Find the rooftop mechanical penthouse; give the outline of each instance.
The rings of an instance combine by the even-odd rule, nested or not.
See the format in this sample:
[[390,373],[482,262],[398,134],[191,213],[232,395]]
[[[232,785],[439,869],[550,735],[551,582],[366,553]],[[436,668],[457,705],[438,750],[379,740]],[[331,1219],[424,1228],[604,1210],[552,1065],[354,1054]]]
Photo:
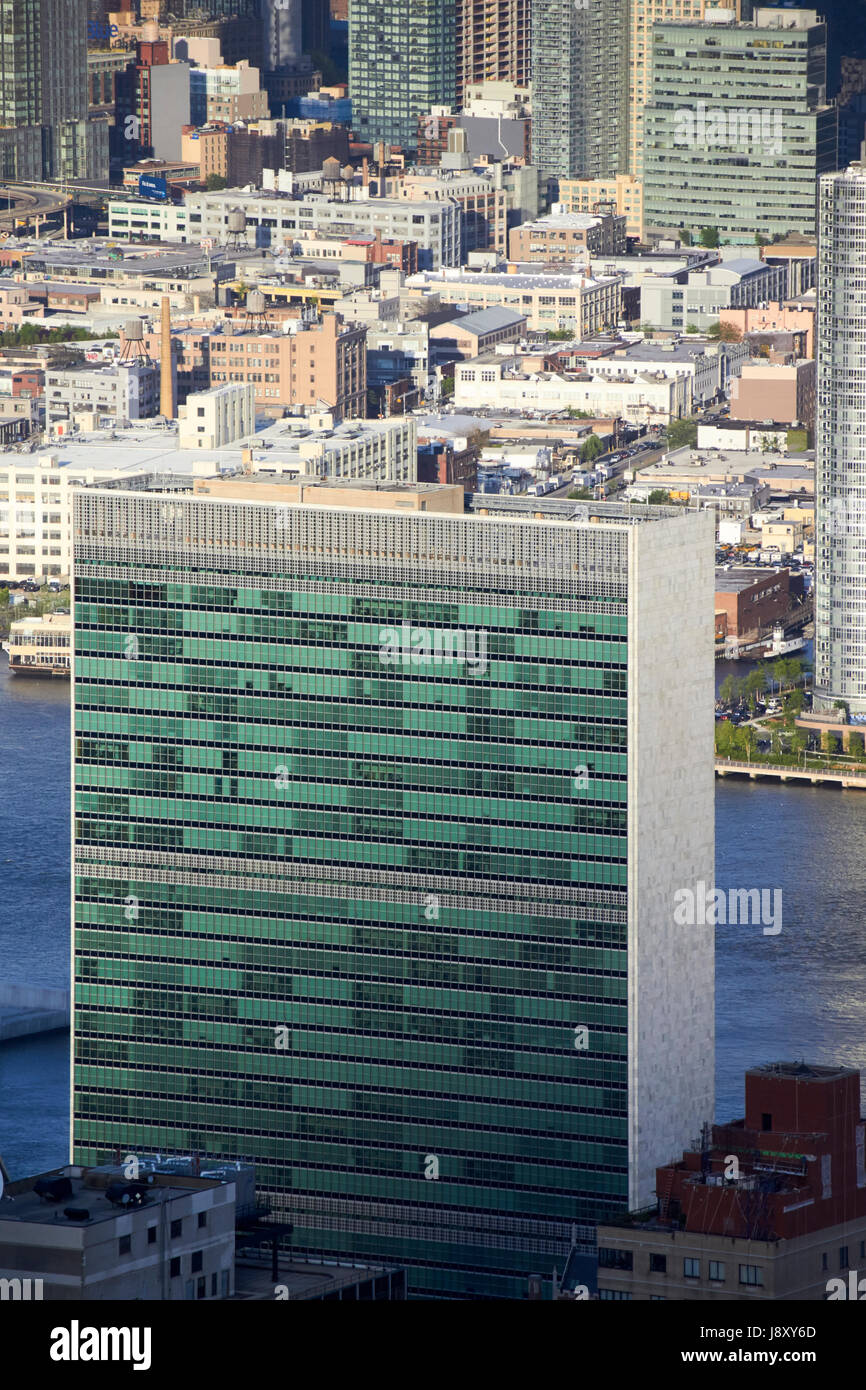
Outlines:
[[154,1150],[254,1161],[260,1186],[294,1226],[293,1249],[406,1263],[416,1296],[523,1298],[529,1274],[563,1267],[575,1230],[589,1249],[592,1221],[651,1200],[657,1169],[713,1115],[713,929],[674,925],[674,891],[713,878],[713,520],[668,509],[591,504],[568,517],[535,498],[505,514],[445,514],[453,489],[370,484],[320,505],[81,491],[75,509],[74,1152],[77,1163]]

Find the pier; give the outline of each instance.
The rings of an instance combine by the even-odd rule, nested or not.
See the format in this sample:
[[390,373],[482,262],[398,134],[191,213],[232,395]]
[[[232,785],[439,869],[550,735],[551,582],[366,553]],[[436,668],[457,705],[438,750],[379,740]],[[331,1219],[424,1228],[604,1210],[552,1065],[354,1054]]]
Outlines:
[[767,778],[784,782],[790,781],[815,784],[828,783],[847,788],[866,790],[866,769],[840,769],[836,767],[822,768],[767,764],[739,759],[718,758],[714,759],[716,776],[743,776],[755,780]]
[[0,984],[0,1043],[15,1038],[63,1029],[68,1029],[70,1021],[70,994],[68,989],[50,988],[22,985]]

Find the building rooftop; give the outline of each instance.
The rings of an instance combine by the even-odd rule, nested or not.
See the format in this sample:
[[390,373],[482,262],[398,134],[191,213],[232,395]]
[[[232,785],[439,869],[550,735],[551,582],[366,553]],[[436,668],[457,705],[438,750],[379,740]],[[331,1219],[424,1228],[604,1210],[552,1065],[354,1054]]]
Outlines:
[[474,272],[461,267],[443,267],[435,271],[424,270],[406,278],[407,287],[444,283],[467,288],[474,286],[506,287],[520,290],[589,288],[614,281],[618,276],[592,276],[586,272],[564,271],[560,274],[542,273]]
[[494,307],[474,312],[460,317],[454,321],[455,327],[481,335],[516,325],[525,321],[525,316],[514,310],[498,307]]
[[522,230],[534,231],[539,230],[586,230],[594,226],[601,225],[602,218],[596,215],[572,212],[563,212],[544,215],[531,221],[519,224]]
[[[115,1220],[134,1207],[154,1209],[165,1203],[199,1190],[223,1185],[227,1178],[180,1172],[175,1173],[168,1169],[154,1171],[142,1162],[140,1180],[134,1184],[127,1180],[120,1165],[85,1168],[74,1165],[67,1165],[43,1174],[6,1184],[0,1206],[0,1223],[29,1223],[53,1227],[76,1227]],[[238,1170],[238,1182],[248,1186],[252,1176],[252,1169]],[[123,1187],[128,1191],[126,1204],[121,1200]]]
[[779,573],[786,567],[773,567],[775,568],[742,566],[728,570],[717,568],[716,573],[715,589],[717,593],[724,592],[737,593],[763,580],[769,579],[773,574]]

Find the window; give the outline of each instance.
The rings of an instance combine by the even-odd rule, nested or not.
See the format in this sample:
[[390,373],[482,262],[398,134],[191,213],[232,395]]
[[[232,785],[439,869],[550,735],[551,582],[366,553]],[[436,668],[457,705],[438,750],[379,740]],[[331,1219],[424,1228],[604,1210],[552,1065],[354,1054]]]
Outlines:
[[723,1282],[725,1278],[725,1268],[724,1263],[711,1260],[709,1263],[709,1279],[712,1281]]
[[650,1254],[650,1272],[666,1273],[666,1256],[657,1254]]
[[598,1254],[599,1268],[633,1270],[633,1256],[631,1251],[604,1247],[599,1247]]
[[741,1264],[739,1267],[739,1283],[743,1285],[758,1286],[763,1286],[763,1271],[759,1267],[752,1265],[745,1265]]
[[201,1271],[203,1267],[203,1251],[200,1250],[193,1252],[191,1259],[191,1272],[195,1273]]
[[599,1289],[599,1299],[603,1301],[629,1301],[632,1297],[631,1293],[623,1290]]
[[147,1241],[148,1245],[156,1243],[157,1235],[157,1226],[152,1225],[147,1227]]
[[839,1248],[839,1269],[845,1269],[849,1267],[849,1249],[847,1245]]
[[211,1288],[210,1292],[212,1297],[216,1296],[217,1292],[217,1281],[218,1279],[217,1272],[213,1272],[211,1276]]
[[170,1231],[170,1235],[172,1239],[181,1237],[182,1233],[182,1219],[176,1219],[171,1222]]
[[766,1113],[762,1113],[762,1131],[767,1132],[772,1131],[772,1114],[764,1112]]
[[172,1278],[179,1277],[181,1273],[181,1261],[180,1257],[173,1257],[170,1262],[170,1277]]
[[204,1277],[200,1277],[197,1281],[197,1291],[196,1295],[198,1299],[202,1299],[206,1297],[206,1280]]
[[199,1212],[197,1216],[197,1227],[200,1229],[206,1227],[207,1223],[207,1212]]
[[131,1251],[131,1235],[124,1235],[119,1238],[118,1247],[118,1254],[121,1256],[129,1254]]
[[700,1264],[699,1260],[691,1258],[684,1258],[683,1263],[683,1273],[685,1278],[691,1278],[696,1279],[700,1278]]

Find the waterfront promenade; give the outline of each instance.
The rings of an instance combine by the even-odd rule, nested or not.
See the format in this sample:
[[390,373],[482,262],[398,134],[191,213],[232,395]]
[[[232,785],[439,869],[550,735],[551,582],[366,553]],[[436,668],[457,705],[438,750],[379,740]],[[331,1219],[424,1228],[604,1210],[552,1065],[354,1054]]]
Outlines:
[[866,790],[866,769],[841,769],[837,767],[799,767],[790,765],[770,764],[754,761],[715,757],[715,771],[717,776],[744,776],[754,780],[765,778],[787,782],[828,783],[847,788]]

